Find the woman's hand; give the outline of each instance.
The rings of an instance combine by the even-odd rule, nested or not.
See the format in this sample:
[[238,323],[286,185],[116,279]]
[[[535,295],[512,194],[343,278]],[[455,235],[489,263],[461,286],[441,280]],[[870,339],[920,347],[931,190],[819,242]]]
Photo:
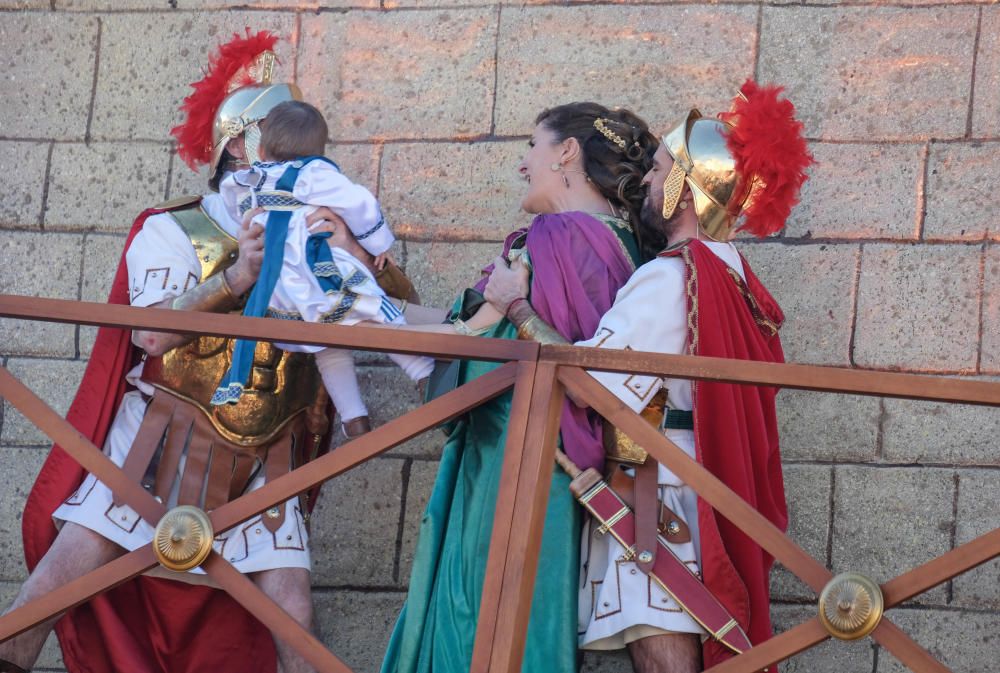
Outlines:
[[490,276],[484,291],[484,298],[500,313],[505,315],[511,303],[519,298],[527,298],[529,291],[530,270],[520,258],[509,264],[503,256],[494,259],[494,269]]

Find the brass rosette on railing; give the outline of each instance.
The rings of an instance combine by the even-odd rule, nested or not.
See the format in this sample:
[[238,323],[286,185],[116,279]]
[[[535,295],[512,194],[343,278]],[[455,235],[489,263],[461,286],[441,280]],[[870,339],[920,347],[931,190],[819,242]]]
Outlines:
[[882,617],[884,608],[883,596],[879,585],[872,580],[857,573],[844,573],[834,577],[824,588],[819,599],[819,618],[830,635],[841,640],[853,640],[865,637],[877,627]]
[[158,523],[154,532],[153,547],[155,555],[162,566],[173,571],[186,571],[201,565],[211,551],[214,536],[211,524],[205,512],[195,506],[183,505],[170,510]]

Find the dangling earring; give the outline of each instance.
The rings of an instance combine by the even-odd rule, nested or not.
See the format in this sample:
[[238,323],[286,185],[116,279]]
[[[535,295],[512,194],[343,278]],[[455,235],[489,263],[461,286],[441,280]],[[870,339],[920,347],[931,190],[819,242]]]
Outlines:
[[568,177],[561,163],[552,163],[550,168],[553,172],[557,171],[561,173],[565,185],[568,190],[570,187]]

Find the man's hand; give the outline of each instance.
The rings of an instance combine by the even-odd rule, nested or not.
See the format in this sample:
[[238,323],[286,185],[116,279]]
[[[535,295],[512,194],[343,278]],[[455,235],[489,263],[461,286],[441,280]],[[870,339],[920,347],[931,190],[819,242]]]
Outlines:
[[265,212],[260,208],[255,208],[245,213],[237,238],[239,251],[237,261],[230,267],[225,270],[225,278],[230,288],[237,297],[245,293],[253,286],[257,279],[261,268],[264,254],[264,226],[252,221],[256,215]]
[[376,259],[362,247],[357,241],[343,219],[329,208],[321,207],[306,217],[306,223],[310,233],[318,233],[327,232],[331,234],[327,242],[331,248],[340,248],[364,263],[373,274],[378,272],[382,267],[376,267]]
[[494,269],[489,279],[484,292],[485,299],[498,311],[502,314],[506,314],[508,308],[515,299],[528,297],[530,272],[527,266],[519,258],[509,265],[506,259],[501,256],[494,259]]

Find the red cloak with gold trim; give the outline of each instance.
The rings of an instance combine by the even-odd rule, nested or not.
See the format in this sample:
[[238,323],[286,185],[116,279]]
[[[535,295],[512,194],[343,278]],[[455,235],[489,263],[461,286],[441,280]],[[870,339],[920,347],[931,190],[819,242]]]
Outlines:
[[[692,381],[696,457],[702,465],[784,532],[788,519],[784,491],[775,408],[777,388],[706,381]],[[779,363],[785,361],[777,332],[784,318],[781,309],[742,258],[746,282],[699,240],[693,240],[660,256],[680,256],[686,265],[689,326],[689,352],[694,355]],[[749,537],[700,498],[698,502],[702,574],[705,585],[720,600],[756,646],[771,637],[769,574],[774,559]],[[704,665],[706,669],[733,655],[729,650],[710,638],[703,646]]]
[[[270,631],[226,593],[220,590],[162,579],[137,577],[67,612],[55,625],[66,667],[72,673],[240,673],[252,672],[273,673],[276,669],[276,652]],[[126,389],[125,375],[137,361],[141,352],[131,344],[130,330],[101,327],[80,386],[66,419],[97,447],[102,447]],[[80,465],[59,446],[53,446],[26,501],[22,524],[25,558],[30,571],[36,566],[57,536],[51,513],[79,486],[86,474]],[[107,303],[128,305],[129,301],[129,280],[123,251]],[[166,211],[162,209],[147,209],[135,220],[124,246],[126,251],[148,217]]]

